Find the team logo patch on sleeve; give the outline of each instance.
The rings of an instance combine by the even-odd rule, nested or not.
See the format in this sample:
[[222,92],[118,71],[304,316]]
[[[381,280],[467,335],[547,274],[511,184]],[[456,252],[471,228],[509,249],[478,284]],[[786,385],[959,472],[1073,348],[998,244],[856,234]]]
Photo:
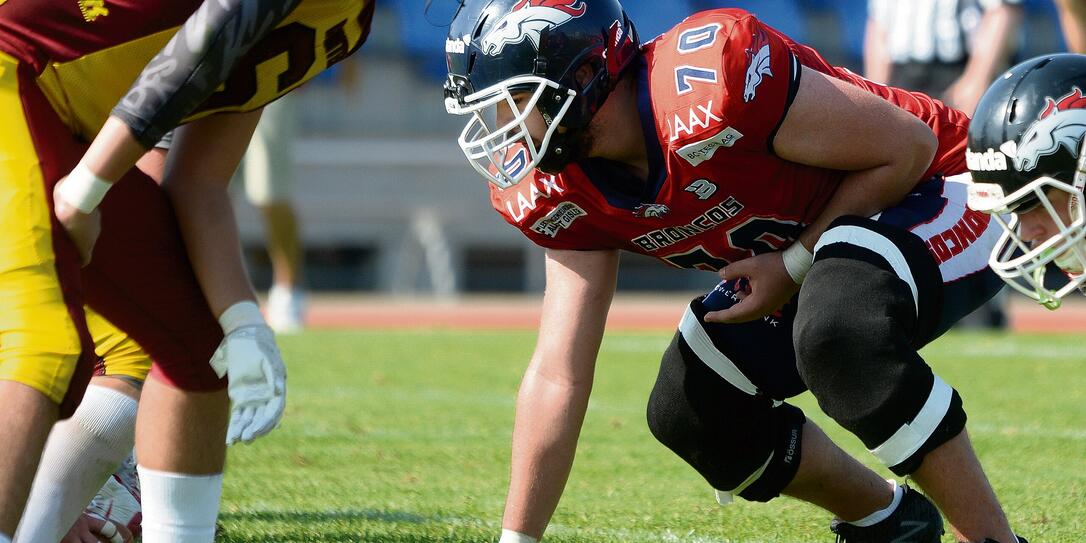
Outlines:
[[551,211],[545,216],[534,223],[531,228],[534,232],[554,238],[561,230],[569,228],[576,219],[587,215],[587,212],[573,202],[566,201],[560,203]]
[[755,34],[751,47],[745,50],[748,58],[748,65],[746,72],[743,98],[744,102],[751,102],[756,96],[756,89],[762,82],[765,76],[774,77],[771,68],[771,51],[769,41],[764,31],[760,31]]

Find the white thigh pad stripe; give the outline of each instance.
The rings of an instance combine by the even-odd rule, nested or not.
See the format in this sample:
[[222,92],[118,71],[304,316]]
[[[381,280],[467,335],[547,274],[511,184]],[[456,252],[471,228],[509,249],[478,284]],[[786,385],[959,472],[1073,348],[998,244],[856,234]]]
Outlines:
[[757,395],[758,389],[737,367],[733,362],[717,349],[708,336],[698,318],[688,306],[680,322],[679,329],[685,341],[699,359],[732,385],[750,395]]
[[715,489],[716,498],[720,505],[725,505],[734,501],[734,496],[740,493],[760,478],[773,460],[775,453],[771,451],[764,463],[745,480],[733,489],[729,490],[725,490]]
[[919,449],[934,432],[949,410],[954,390],[937,375],[935,375],[933,386],[926,402],[912,422],[903,425],[886,441],[871,451],[876,457],[886,465],[892,467],[905,461]]
[[839,243],[844,243],[867,249],[876,253],[886,259],[898,277],[907,283],[912,294],[917,315],[919,315],[918,287],[905,257],[899,248],[887,238],[873,231],[861,227],[850,225],[845,225],[832,228],[823,234],[817,243],[814,251],[816,259],[819,250],[828,245]]

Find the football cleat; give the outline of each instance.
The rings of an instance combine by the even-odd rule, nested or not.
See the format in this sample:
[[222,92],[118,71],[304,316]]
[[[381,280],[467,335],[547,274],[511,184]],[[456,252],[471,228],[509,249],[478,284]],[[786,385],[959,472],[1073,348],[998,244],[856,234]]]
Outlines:
[[141,496],[135,458],[130,455],[118,469],[116,473],[110,477],[102,488],[88,506],[85,512],[87,515],[125,525],[134,536],[140,536],[142,517]]
[[939,543],[944,530],[942,518],[938,510],[933,503],[920,493],[907,486],[903,486],[904,493],[898,506],[889,517],[871,526],[861,527],[836,520],[831,526],[831,530],[837,535],[836,543]]

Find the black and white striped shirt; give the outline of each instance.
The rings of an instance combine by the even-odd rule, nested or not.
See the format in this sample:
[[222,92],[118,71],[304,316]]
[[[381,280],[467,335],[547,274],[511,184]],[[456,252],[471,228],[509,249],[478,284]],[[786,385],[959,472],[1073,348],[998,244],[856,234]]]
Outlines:
[[914,63],[960,63],[965,61],[970,53],[972,37],[979,26],[984,11],[1002,4],[1020,5],[1023,0],[868,0],[869,17],[876,21],[886,34],[887,47],[891,62],[895,64]]

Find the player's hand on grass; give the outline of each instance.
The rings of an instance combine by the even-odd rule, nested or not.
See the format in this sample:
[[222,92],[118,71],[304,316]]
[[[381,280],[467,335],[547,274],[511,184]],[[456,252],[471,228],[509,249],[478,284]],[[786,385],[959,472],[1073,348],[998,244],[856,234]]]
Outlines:
[[59,181],[54,188],[54,213],[78,251],[83,265],[88,264],[91,260],[93,249],[101,230],[101,219],[100,212],[96,209],[86,213],[69,203],[66,198],[61,196],[61,188],[66,178]]
[[248,443],[255,439],[268,433],[277,426],[285,408],[286,370],[272,331],[264,321],[255,303],[247,301],[236,304],[225,311],[220,319],[225,335],[223,340],[211,359],[211,365],[220,377],[225,376],[229,379],[228,393],[232,402],[231,416],[226,442],[229,446],[240,441]]
[[60,543],[130,543],[133,539],[133,535],[126,527],[108,520],[104,520],[84,513],[75,523]]
[[724,310],[707,313],[704,318],[705,322],[736,323],[752,321],[766,316],[781,308],[799,290],[799,286],[788,273],[780,251],[758,255],[730,264],[720,271],[720,276],[726,280],[745,278],[748,290],[738,303]]

